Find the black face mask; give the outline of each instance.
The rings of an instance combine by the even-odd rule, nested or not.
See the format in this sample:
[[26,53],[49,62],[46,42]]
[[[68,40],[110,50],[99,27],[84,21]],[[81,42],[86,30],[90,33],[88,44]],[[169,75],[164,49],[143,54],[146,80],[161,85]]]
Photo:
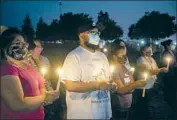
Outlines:
[[125,64],[127,61],[127,56],[125,55],[121,57],[117,57],[117,59],[118,63],[123,64]]
[[6,50],[7,55],[17,60],[24,60],[27,56],[28,50],[28,46],[30,46],[26,43],[18,42],[14,43]]

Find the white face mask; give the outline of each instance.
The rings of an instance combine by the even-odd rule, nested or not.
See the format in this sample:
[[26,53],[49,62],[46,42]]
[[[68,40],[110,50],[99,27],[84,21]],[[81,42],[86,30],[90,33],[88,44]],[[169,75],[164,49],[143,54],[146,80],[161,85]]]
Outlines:
[[171,45],[171,50],[174,51],[175,51],[176,45]]
[[88,40],[89,43],[94,45],[98,45],[100,41],[100,38],[98,34],[94,34],[90,33],[89,36],[89,42]]

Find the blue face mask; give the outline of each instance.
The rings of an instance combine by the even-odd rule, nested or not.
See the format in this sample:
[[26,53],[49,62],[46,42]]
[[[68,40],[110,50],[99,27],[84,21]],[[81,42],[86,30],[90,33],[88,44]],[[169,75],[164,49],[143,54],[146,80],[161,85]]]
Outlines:
[[89,41],[88,41],[90,44],[97,45],[99,44],[100,38],[98,34],[89,33]]

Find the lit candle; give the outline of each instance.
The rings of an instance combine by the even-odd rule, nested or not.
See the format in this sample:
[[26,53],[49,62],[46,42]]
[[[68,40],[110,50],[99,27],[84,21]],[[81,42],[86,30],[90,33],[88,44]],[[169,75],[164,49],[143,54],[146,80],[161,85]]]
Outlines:
[[131,67],[130,70],[133,74],[135,70],[135,68],[133,67]]
[[169,65],[171,60],[168,56],[166,59],[167,61],[167,69],[169,69]]
[[[145,90],[146,90],[144,86],[143,90],[142,97],[145,97]],[[145,82],[147,79],[147,75],[148,77],[147,73],[144,73]]]
[[108,51],[107,48],[104,48],[103,51],[106,52]]
[[62,69],[57,69],[58,76],[58,80],[56,88],[56,91],[59,91],[61,79]]
[[45,78],[45,73],[46,75],[47,69],[46,68],[42,68],[41,71],[43,78]]
[[112,64],[110,67],[110,73],[112,74],[114,71],[114,66]]

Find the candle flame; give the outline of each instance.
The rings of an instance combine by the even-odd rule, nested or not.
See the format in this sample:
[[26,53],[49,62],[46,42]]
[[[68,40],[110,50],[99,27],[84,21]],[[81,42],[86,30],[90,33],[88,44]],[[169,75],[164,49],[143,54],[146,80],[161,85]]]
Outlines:
[[132,66],[130,69],[131,72],[134,72],[135,70],[134,66],[133,68]]
[[146,80],[148,75],[145,71],[144,76],[145,80]]
[[61,75],[63,71],[61,70],[63,69],[58,68],[57,71],[57,73]]
[[168,57],[166,59],[168,63],[172,60],[170,59],[172,58]]
[[108,51],[107,48],[104,48],[103,51],[106,52]]
[[47,70],[46,68],[42,68],[41,71],[41,72],[43,75],[46,74]]

